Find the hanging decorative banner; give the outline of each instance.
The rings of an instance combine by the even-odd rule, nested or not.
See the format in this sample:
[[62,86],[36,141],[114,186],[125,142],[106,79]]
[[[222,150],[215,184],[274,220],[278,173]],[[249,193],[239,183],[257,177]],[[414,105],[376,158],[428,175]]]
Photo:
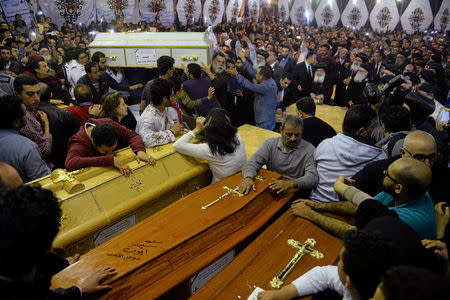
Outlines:
[[241,9],[243,0],[230,0],[228,3],[226,10],[226,16],[227,22],[230,22],[237,19],[239,17],[239,13]]
[[179,22],[184,26],[185,25],[194,23],[198,21],[201,13],[201,1],[199,0],[179,0],[177,4],[177,13]]
[[340,12],[336,2],[336,0],[321,0],[320,4],[319,5],[316,10],[315,15],[316,21],[318,26],[326,26],[331,27],[335,26],[338,22],[340,17]]
[[347,5],[343,11],[341,17],[341,19],[343,26],[348,27],[354,29],[359,29],[365,25],[367,21],[368,17],[368,10],[364,0],[350,0]]
[[126,23],[133,22],[137,23],[134,16],[136,7],[136,0],[96,0],[97,16],[98,20],[101,20],[102,18],[107,21],[110,21],[118,18],[122,20]]
[[62,26],[64,22],[73,23],[84,24],[89,25],[90,22],[95,20],[95,13],[94,0],[58,0],[54,1],[39,1],[40,7],[45,16],[52,18],[52,22],[58,26]]
[[23,19],[28,25],[30,24],[32,19],[32,15],[30,13],[30,9],[33,10],[32,4],[22,0],[2,0],[0,3],[2,9],[5,16],[6,16],[6,20],[5,21],[9,22],[13,22],[15,19],[15,15],[19,13],[22,17],[22,21]]
[[404,30],[409,34],[413,33],[416,31],[423,31],[427,29],[430,25],[433,20],[433,16],[430,4],[428,0],[412,0],[406,9],[401,17],[401,23]]
[[217,24],[221,23],[224,12],[224,0],[206,0],[203,7],[204,24],[207,25],[212,25],[214,28]]
[[314,19],[314,13],[311,6],[311,2],[308,0],[296,0],[293,5],[290,12],[290,16],[292,24],[297,25],[305,25],[312,24],[312,23]]
[[139,4],[139,8],[141,19],[148,22],[152,22],[159,21],[166,27],[170,27],[174,22],[174,11],[173,0],[140,0]]
[[260,5],[259,4],[259,0],[248,0],[248,4],[249,18],[253,21],[254,21],[258,22],[259,16]]
[[282,22],[287,22],[289,19],[289,6],[287,0],[278,0],[278,11],[279,21]]
[[450,1],[443,1],[439,10],[434,19],[434,28],[435,30],[439,30],[444,32],[448,30],[450,30]]
[[370,14],[370,22],[371,26],[374,31],[383,32],[390,31],[394,30],[397,25],[399,21],[399,15],[397,7],[395,0],[384,0],[382,1],[378,1],[375,5]]

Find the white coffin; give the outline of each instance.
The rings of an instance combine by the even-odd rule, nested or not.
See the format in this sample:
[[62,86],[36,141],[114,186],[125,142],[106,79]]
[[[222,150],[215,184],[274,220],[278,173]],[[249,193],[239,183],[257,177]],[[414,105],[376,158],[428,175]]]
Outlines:
[[103,52],[107,58],[107,65],[114,67],[156,67],[156,60],[161,56],[166,55],[175,58],[175,66],[186,65],[193,62],[200,64],[202,62],[206,65],[210,63],[210,47],[204,40],[205,32],[134,32],[132,33],[97,33],[93,42],[88,45],[91,55],[97,51]]

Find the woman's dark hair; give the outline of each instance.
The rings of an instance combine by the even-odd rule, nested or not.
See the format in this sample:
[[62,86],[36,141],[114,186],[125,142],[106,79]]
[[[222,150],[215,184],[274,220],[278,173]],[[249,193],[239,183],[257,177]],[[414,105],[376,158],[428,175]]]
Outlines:
[[105,118],[109,118],[116,122],[118,122],[118,120],[116,112],[117,106],[118,108],[120,104],[120,100],[124,98],[121,92],[109,92],[102,97],[102,111],[100,115],[100,117]]
[[226,110],[220,109],[213,109],[209,114],[207,120],[208,124],[205,130],[205,138],[212,153],[212,154],[225,155],[229,153],[233,153],[235,149],[239,144],[239,142],[236,136],[237,130],[232,124],[231,120]]

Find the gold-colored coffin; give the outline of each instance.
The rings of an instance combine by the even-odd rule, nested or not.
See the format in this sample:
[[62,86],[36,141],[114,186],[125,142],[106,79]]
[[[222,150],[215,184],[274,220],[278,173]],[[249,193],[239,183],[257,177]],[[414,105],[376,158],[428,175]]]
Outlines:
[[[74,174],[70,182],[53,180],[48,176],[33,182],[53,191],[60,200],[62,211],[62,225],[59,233],[54,242],[54,247],[63,248],[67,256],[76,253],[84,253],[110,238],[153,214],[177,200],[209,184],[211,180],[211,174],[206,163],[175,152],[171,144],[149,148],[146,151],[158,161],[154,167],[144,163],[137,164],[133,153],[129,148],[118,151],[117,157],[131,166],[134,171],[133,175],[127,178],[121,175],[115,168],[103,168],[93,167],[84,169]],[[238,129],[244,141],[248,158],[256,151],[265,139],[279,134],[249,125],[243,125]]]

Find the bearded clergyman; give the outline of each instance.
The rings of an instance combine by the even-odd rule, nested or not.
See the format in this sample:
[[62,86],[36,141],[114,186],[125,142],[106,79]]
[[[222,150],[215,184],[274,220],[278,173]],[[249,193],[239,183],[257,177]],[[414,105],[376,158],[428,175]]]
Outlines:
[[311,91],[310,96],[314,100],[315,104],[329,104],[332,93],[332,83],[329,77],[326,73],[326,65],[322,63],[318,63],[315,67],[313,82],[311,87]]

